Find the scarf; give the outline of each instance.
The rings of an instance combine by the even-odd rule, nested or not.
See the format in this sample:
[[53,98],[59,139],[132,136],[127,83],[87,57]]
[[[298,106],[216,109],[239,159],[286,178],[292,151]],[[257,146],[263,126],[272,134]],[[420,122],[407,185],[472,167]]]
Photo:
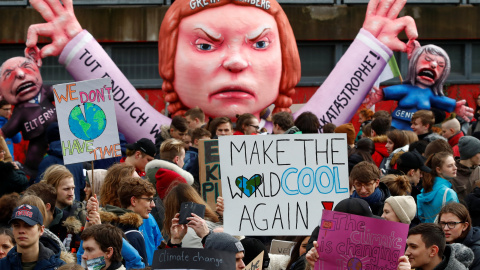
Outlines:
[[382,191],[377,187],[371,195],[367,197],[360,197],[356,191],[355,190],[351,196],[353,198],[359,198],[364,200],[370,205],[374,204],[381,201],[382,200],[384,196]]

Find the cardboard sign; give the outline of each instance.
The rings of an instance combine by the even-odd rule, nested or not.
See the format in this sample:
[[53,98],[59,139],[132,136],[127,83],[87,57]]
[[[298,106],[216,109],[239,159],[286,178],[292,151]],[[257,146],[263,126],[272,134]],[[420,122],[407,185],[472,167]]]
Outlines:
[[53,88],[56,108],[61,140],[62,151],[64,159],[64,165],[68,164],[101,159],[121,156],[114,102],[111,91],[111,78],[101,79],[54,85]]
[[195,269],[218,270],[231,270],[236,268],[236,262],[235,253],[223,251],[192,248],[173,248],[169,249],[161,249],[155,251],[152,263],[152,270],[159,269]]
[[264,252],[263,250],[258,256],[247,265],[246,264],[245,270],[262,270],[263,266],[263,262]]
[[346,134],[301,134],[297,135],[253,136],[228,136],[220,137],[219,141],[222,187],[225,208],[224,215],[224,224],[225,232],[235,235],[310,235],[321,219],[322,207],[331,209],[333,205],[349,196]]
[[200,140],[199,143],[198,153],[199,167],[199,179],[201,190],[201,195],[202,197],[212,209],[216,209],[216,201],[217,197],[222,195],[222,188],[220,174],[220,164],[218,146],[218,140]]
[[295,246],[296,242],[289,241],[285,241],[273,239],[271,243],[270,249],[270,253],[273,254],[277,254],[286,255],[290,256],[292,248]]
[[318,241],[319,249],[318,247],[319,259],[315,265],[315,270],[324,269],[332,270],[333,269],[397,269],[398,262],[398,258],[404,254],[409,225],[403,223],[387,221],[381,219],[371,218],[333,211],[323,210],[323,214],[320,226]]

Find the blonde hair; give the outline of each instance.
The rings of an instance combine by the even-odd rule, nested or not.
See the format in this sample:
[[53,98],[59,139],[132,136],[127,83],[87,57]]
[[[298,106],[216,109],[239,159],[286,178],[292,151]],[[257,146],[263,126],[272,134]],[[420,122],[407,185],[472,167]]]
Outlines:
[[67,178],[73,178],[73,176],[71,172],[63,165],[54,164],[47,168],[43,175],[43,179],[47,184],[51,185],[57,189],[60,184],[61,181]]

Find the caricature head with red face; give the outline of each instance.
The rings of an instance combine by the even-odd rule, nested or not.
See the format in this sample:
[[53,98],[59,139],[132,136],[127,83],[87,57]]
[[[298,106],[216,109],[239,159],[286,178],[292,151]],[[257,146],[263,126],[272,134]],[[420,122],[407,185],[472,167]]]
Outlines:
[[14,57],[5,61],[0,68],[0,97],[5,99],[10,104],[14,105],[28,101],[37,96],[42,87],[43,81],[39,69],[42,64],[41,58],[39,57],[38,48],[27,48],[25,51],[25,57]]
[[447,53],[440,47],[433,45],[425,45],[416,50],[413,54],[410,60],[408,73],[405,82],[424,88],[429,88],[437,95],[443,96],[443,85],[450,72],[450,60]]
[[274,0],[258,1],[234,0],[211,1],[177,0],[171,6],[167,12],[161,26],[159,36],[159,72],[164,81],[162,88],[165,94],[165,100],[171,103],[167,109],[174,115],[182,114],[189,108],[199,106],[209,116],[227,116],[233,120],[237,114],[252,113],[257,116],[260,111],[274,103],[276,107],[273,112],[287,110],[291,106],[294,89],[300,78],[300,61],[293,31],[281,6]]

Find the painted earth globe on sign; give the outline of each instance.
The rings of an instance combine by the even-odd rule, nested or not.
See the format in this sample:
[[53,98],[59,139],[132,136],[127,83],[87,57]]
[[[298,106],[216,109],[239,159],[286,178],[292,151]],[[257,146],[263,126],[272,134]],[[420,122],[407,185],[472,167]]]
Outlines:
[[105,129],[106,125],[106,116],[104,112],[98,105],[91,103],[87,102],[82,105],[78,105],[74,107],[71,111],[69,115],[68,121],[71,132],[78,138],[86,141],[95,139],[101,135]]

